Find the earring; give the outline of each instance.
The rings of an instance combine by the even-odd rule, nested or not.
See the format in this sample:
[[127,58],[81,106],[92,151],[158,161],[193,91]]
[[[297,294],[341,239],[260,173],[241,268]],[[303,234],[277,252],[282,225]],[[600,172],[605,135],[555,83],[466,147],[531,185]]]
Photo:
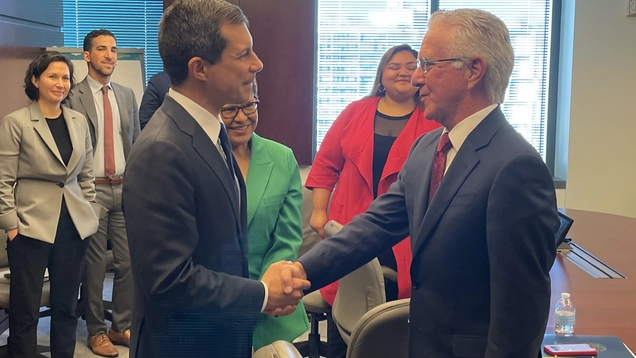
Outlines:
[[383,93],[385,92],[385,88],[382,83],[380,83],[377,88],[378,92]]

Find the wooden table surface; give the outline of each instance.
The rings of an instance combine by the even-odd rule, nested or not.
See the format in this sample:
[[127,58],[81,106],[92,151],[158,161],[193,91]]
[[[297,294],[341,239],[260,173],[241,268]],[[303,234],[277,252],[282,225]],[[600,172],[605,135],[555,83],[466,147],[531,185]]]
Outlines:
[[[577,244],[590,253],[627,277],[626,279],[600,279],[592,277],[564,257],[559,254],[551,270],[552,286],[551,305],[555,306],[562,292],[569,292],[576,311],[575,335],[606,335],[617,336],[634,352],[636,348],[636,219],[608,214],[569,209],[562,211],[575,220],[568,236]],[[552,310],[546,333],[554,333],[554,311]]]

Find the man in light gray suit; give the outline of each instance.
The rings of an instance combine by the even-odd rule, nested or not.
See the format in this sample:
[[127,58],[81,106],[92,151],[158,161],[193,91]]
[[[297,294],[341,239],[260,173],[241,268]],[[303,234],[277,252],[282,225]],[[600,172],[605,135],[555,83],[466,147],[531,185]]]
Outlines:
[[[86,306],[85,314],[89,336],[88,345],[95,354],[107,357],[118,357],[118,352],[113,344],[129,346],[133,295],[133,286],[129,252],[121,201],[122,193],[122,184],[127,158],[132,146],[140,131],[138,108],[132,89],[109,81],[117,62],[117,50],[115,37],[109,30],[93,30],[85,37],[83,47],[85,60],[88,66],[88,76],[78,84],[69,99],[70,107],[86,115],[94,150],[94,166],[97,202],[109,209],[108,214],[101,218],[98,232],[93,236],[86,255],[86,269],[82,284],[82,298]],[[114,274],[112,298],[112,325],[108,332],[104,319],[104,310],[102,294],[107,262],[107,242],[111,245],[114,258]]]

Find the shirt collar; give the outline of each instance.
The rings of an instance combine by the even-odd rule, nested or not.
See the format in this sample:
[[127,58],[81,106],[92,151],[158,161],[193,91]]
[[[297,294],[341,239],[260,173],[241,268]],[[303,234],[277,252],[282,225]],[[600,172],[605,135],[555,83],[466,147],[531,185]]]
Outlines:
[[184,108],[195,120],[199,124],[214,143],[217,142],[221,127],[221,122],[219,119],[204,108],[184,95],[170,88],[168,92],[168,95]]
[[[101,92],[103,85],[99,82],[88,75],[86,76],[87,80],[92,93],[95,94],[99,92]],[[112,88],[110,80],[109,80],[107,84],[106,85],[110,88],[108,89],[112,90]]]
[[485,118],[489,114],[499,105],[497,104],[493,104],[469,116],[453,127],[452,131],[448,131],[445,127],[443,133],[448,133],[453,148],[458,152],[466,139],[470,134]]

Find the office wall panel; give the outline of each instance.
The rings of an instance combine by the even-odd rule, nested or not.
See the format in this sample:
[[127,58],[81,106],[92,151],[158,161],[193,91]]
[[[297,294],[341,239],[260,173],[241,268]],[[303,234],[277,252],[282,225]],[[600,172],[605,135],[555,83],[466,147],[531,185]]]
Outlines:
[[32,47],[63,46],[63,37],[61,31],[63,23],[62,0],[32,0],[28,1],[14,0],[0,0],[0,47]]
[[259,124],[256,132],[263,136],[282,143],[293,149],[300,165],[311,165],[313,146],[315,34],[315,0],[292,1],[284,0],[239,0],[239,5],[250,20],[250,28],[254,41],[254,49],[264,64],[264,69],[258,76],[260,104],[259,111]]
[[[43,27],[55,27],[59,30],[63,25],[63,11],[62,0],[30,0],[26,1],[20,0],[0,0],[0,14],[15,19],[38,24]],[[7,21],[5,18],[1,21]]]
[[[229,2],[240,6],[249,19],[251,32],[254,40],[254,49],[264,64],[264,69],[258,76],[260,101],[258,133],[263,136],[285,144],[293,149],[300,165],[311,165],[314,143],[313,139],[315,52],[315,12],[316,0],[291,1],[287,0],[229,0]],[[164,9],[172,4],[175,0],[164,0]]]
[[32,59],[36,57],[44,49],[31,47],[11,48],[4,47],[0,49],[0,76],[3,80],[3,86],[0,86],[0,118],[13,111],[28,105],[30,102],[24,91],[24,79],[26,70]]

